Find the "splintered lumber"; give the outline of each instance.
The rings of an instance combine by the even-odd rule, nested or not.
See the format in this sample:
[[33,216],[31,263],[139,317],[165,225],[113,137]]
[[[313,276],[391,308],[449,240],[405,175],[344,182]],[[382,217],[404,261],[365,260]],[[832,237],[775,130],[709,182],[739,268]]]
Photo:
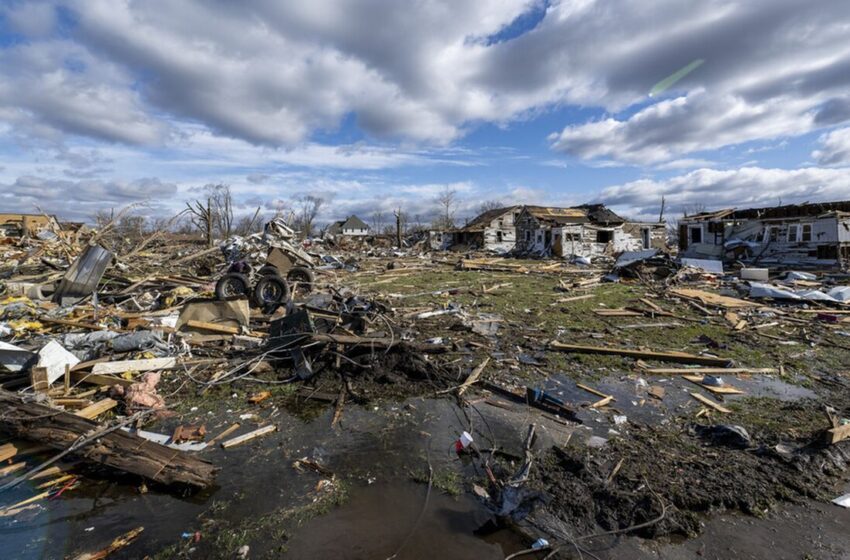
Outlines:
[[226,449],[247,442],[256,438],[275,431],[277,426],[273,425],[268,425],[261,428],[223,442],[221,446]]
[[850,424],[846,424],[831,428],[825,431],[825,442],[828,444],[834,444],[850,437]]
[[600,408],[606,406],[611,403],[614,399],[614,397],[609,395],[594,403],[590,405],[590,408]]
[[458,396],[460,396],[472,385],[476,383],[481,374],[490,361],[490,357],[488,356],[474,369],[463,383],[458,389]]
[[177,360],[173,357],[166,357],[164,358],[158,358],[104,362],[94,364],[91,370],[93,374],[114,374],[123,373],[128,371],[145,372],[154,370],[171,369],[177,365]]
[[626,309],[599,309],[592,312],[597,315],[607,317],[630,317],[643,316],[644,313]]
[[307,336],[314,342],[326,342],[347,345],[355,345],[373,348],[389,349],[390,348],[399,347],[413,351],[424,353],[444,353],[448,351],[448,347],[443,345],[422,343],[412,343],[395,338],[363,337],[355,335],[347,335],[324,333],[314,333]]
[[[64,451],[80,440],[90,440],[72,453],[77,457],[141,476],[158,483],[168,485],[175,484],[204,489],[214,483],[215,467],[210,463],[197,458],[187,453],[158,444],[120,429],[109,431],[107,427],[89,419],[32,402],[25,402],[21,396],[5,391],[0,391],[0,430],[12,435],[47,445],[51,448]],[[95,438],[98,433],[103,434]]]
[[658,351],[644,351],[631,349],[610,347],[602,347],[568,344],[552,341],[549,346],[554,350],[575,353],[617,355],[639,359],[645,359],[686,363],[691,363],[709,366],[725,367],[732,364],[730,359],[701,356],[675,351],[662,352]]
[[207,448],[210,448],[216,443],[220,440],[228,436],[240,428],[240,423],[235,423],[229,427],[219,434],[210,440],[207,445]]
[[127,387],[131,385],[133,381],[119,377],[108,375],[91,373],[83,371],[72,371],[70,373],[71,381],[76,384],[83,382],[98,385],[104,386],[121,385]]
[[716,394],[744,394],[744,391],[728,385],[718,386],[708,385],[704,383],[705,376],[699,375],[683,375],[682,378],[693,383],[698,385],[702,388]]
[[676,288],[668,290],[668,293],[688,299],[699,301],[707,305],[713,305],[729,309],[753,307],[758,307],[760,304],[737,298],[725,296],[702,290],[686,288]]
[[89,419],[93,419],[105,412],[113,408],[118,404],[116,400],[109,398],[105,398],[88,406],[76,412],[76,415]]
[[586,385],[580,383],[576,383],[577,387],[590,393],[603,398],[604,399],[610,397],[611,400],[614,400],[613,396],[604,393]]
[[241,329],[237,327],[233,327],[196,320],[189,320],[185,323],[188,327],[192,328],[214,332],[225,334],[241,334]]
[[772,374],[777,372],[776,368],[725,368],[702,367],[698,368],[643,368],[642,372],[647,374],[666,375],[716,374]]
[[722,413],[730,413],[732,411],[715,402],[703,395],[697,392],[690,392],[690,395],[695,399],[715,410]]
[[74,560],[101,560],[107,557],[113,553],[127,546],[137,539],[144,529],[143,527],[138,527],[116,538],[105,548],[96,552],[90,553],[84,553],[76,556]]

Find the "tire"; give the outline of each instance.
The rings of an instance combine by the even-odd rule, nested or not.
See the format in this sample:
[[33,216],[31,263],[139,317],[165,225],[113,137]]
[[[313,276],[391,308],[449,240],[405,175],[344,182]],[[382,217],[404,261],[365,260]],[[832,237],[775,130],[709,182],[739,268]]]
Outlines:
[[265,265],[258,270],[257,275],[261,277],[270,276],[279,276],[279,271],[276,266],[270,265]]
[[315,280],[315,276],[312,270],[304,267],[293,267],[287,274],[287,281],[291,284],[297,283],[297,290],[307,293],[312,291]]
[[253,294],[255,303],[267,313],[270,308],[272,312],[278,307],[284,304],[288,301],[290,294],[290,290],[286,281],[278,275],[262,276],[255,286]]
[[215,294],[218,299],[223,300],[241,296],[248,295],[250,288],[250,283],[246,275],[239,273],[232,272],[224,275],[217,282],[215,288]]

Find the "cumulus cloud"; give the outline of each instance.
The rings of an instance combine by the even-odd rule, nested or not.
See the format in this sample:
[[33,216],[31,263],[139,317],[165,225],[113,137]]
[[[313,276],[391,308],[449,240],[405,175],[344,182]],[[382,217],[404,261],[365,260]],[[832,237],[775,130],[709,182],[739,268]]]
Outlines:
[[812,157],[821,165],[845,165],[850,164],[850,128],[844,128],[831,131],[823,135],[819,138],[820,148],[812,153]]
[[594,199],[629,215],[658,219],[662,195],[667,209],[675,213],[697,204],[713,209],[732,207],[744,208],[821,201],[842,200],[847,199],[850,192],[850,175],[846,169],[829,169],[812,167],[797,169],[771,169],[756,167],[747,167],[733,170],[700,169],[664,180],[643,179],[602,189]]
[[0,206],[7,211],[30,213],[38,208],[67,220],[90,221],[96,211],[111,208],[121,208],[132,203],[145,203],[145,211],[153,215],[162,215],[170,211],[166,205],[177,192],[177,186],[172,183],[165,183],[156,178],[145,178],[130,182],[94,180],[68,180],[47,178],[35,176],[21,176],[12,183],[4,184],[0,183]]
[[[804,4],[791,0],[719,0],[697,3],[664,0],[648,3],[635,0],[586,1],[495,0],[461,3],[446,0],[409,5],[383,0],[355,3],[333,0],[286,6],[272,0],[229,3],[151,1],[69,0],[65,3],[75,18],[73,39],[36,41],[4,49],[5,72],[14,90],[45,92],[50,102],[7,97],[6,106],[24,108],[36,121],[71,132],[135,143],[156,139],[160,127],[177,121],[198,123],[222,135],[273,146],[297,144],[318,131],[335,129],[349,115],[369,134],[443,143],[461,136],[470,124],[483,121],[504,123],[559,104],[577,104],[617,111],[643,101],[654,83],[695,59],[707,61],[673,87],[681,91],[705,90],[655,104],[626,119],[608,119],[566,129],[552,140],[556,149],[583,156],[658,161],[691,151],[749,139],[805,132],[812,127],[846,118],[849,53],[844,28],[850,16],[850,5],[840,0]],[[22,27],[48,29],[52,9],[48,4],[21,5],[11,15]],[[544,13],[534,28],[497,41],[498,34],[529,13]],[[45,58],[43,64],[26,64],[28,57]],[[696,132],[705,124],[713,124],[709,135]]]

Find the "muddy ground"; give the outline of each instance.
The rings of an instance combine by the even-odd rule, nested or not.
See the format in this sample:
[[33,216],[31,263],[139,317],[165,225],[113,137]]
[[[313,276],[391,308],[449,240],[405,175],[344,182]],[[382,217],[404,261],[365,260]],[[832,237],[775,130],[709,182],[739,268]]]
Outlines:
[[[213,447],[201,453],[222,468],[216,490],[184,498],[110,473],[90,472],[86,489],[28,518],[0,521],[1,547],[20,552],[20,558],[56,558],[98,548],[132,527],[145,526],[142,538],[114,558],[319,558],[503,558],[528,547],[537,536],[549,539],[556,557],[655,558],[720,557],[847,558],[846,511],[828,501],[844,492],[850,444],[821,445],[818,434],[827,426],[824,405],[832,405],[840,417],[850,417],[850,353],[847,338],[812,321],[782,322],[772,327],[734,331],[721,316],[708,316],[684,302],[665,297],[663,288],[630,281],[562,291],[563,285],[586,275],[462,272],[440,267],[392,274],[354,273],[343,279],[355,291],[380,298],[394,309],[389,319],[398,333],[418,343],[433,339],[447,348],[444,353],[424,356],[408,352],[372,353],[327,369],[310,382],[277,383],[291,374],[285,367],[257,372],[258,381],[242,380],[200,392],[198,385],[175,373],[161,388],[179,415],[147,428],[166,433],[178,424],[205,422],[211,435],[238,421],[247,426],[275,423],[277,433],[228,451]],[[696,353],[706,351],[735,360],[737,367],[777,368],[776,375],[723,376],[746,394],[722,400],[732,413],[707,412],[688,394],[695,386],[675,376],[648,376],[630,359],[616,356],[572,355],[547,350],[551,340],[580,344],[629,346]],[[475,489],[489,485],[478,459],[451,451],[462,430],[472,432],[479,447],[493,451],[492,468],[498,477],[509,477],[524,462],[523,439],[530,423],[538,426],[528,487],[541,493],[541,506],[516,524],[496,518]],[[472,387],[460,401],[451,392],[488,355],[483,379],[522,392],[527,386],[544,388],[580,411],[575,422]],[[474,333],[460,313],[413,320],[412,314],[457,303],[470,317],[497,317],[500,325],[494,337]],[[592,311],[629,306],[645,297],[679,318],[601,317]],[[719,424],[742,426],[752,439],[745,445],[710,428]],[[577,387],[578,382],[617,397],[608,407],[590,408],[600,398]],[[306,395],[348,395],[336,425],[333,404]],[[247,403],[248,395],[268,389],[273,395],[258,405]],[[649,397],[647,386],[665,387],[663,400]],[[300,458],[321,466],[318,470],[297,462]],[[560,301],[580,295],[593,296],[582,300]],[[542,558],[551,551],[524,556]]]

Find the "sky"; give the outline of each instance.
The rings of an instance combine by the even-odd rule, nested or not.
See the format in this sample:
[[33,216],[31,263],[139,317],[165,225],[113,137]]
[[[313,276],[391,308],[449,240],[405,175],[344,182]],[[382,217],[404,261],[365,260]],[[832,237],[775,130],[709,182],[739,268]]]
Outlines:
[[398,207],[424,223],[436,217],[438,194],[447,188],[457,192],[457,221],[475,215],[483,202],[561,206],[600,202],[633,219],[657,220],[663,196],[668,217],[696,210],[850,199],[850,2],[843,0],[321,0],[282,2],[275,0],[114,0],[24,1],[0,0],[0,210],[54,213],[66,220],[90,221],[97,210],[140,203],[139,212],[160,216],[174,215],[209,184],[230,184],[238,213],[271,212],[306,194],[326,199],[318,221],[327,222],[356,213],[365,220]]

